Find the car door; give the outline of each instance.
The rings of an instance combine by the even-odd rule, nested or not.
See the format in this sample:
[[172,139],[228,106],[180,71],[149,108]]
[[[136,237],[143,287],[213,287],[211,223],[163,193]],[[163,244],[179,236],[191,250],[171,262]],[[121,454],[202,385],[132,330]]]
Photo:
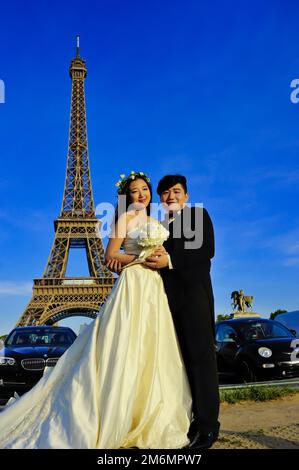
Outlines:
[[223,336],[224,328],[223,330],[224,325],[220,324],[221,325],[216,326],[216,338],[215,336],[216,344],[216,351],[217,363],[217,367],[219,372],[224,372],[224,364],[222,356],[222,350]]
[[222,324],[218,327],[216,335],[216,342],[217,360],[218,368],[219,372],[234,372],[235,358],[238,347],[236,342],[237,334],[235,330],[229,325]]

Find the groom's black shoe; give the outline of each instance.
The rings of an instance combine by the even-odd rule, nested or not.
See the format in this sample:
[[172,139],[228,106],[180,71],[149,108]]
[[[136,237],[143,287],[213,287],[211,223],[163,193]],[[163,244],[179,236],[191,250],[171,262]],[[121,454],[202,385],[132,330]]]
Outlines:
[[193,420],[190,425],[189,430],[187,434],[188,439],[192,442],[194,438],[199,431],[199,426],[196,420]]
[[209,449],[218,438],[219,432],[218,430],[216,431],[208,431],[210,432],[197,431],[196,435],[194,436],[193,440],[191,440],[188,448],[191,449]]

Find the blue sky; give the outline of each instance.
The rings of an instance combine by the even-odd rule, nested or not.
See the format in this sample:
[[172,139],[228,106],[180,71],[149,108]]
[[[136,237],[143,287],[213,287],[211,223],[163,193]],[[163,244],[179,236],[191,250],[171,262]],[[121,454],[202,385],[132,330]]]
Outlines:
[[[217,313],[230,313],[230,291],[243,288],[246,294],[254,296],[254,310],[268,318],[270,312],[279,308],[298,310],[299,238],[298,184],[299,180],[299,105],[290,101],[290,82],[299,76],[299,36],[298,23],[299,5],[294,1],[226,1],[120,1],[112,0],[59,2],[49,1],[7,2],[1,6],[0,48],[1,52],[0,78],[5,84],[5,103],[0,105],[0,151],[1,159],[0,190],[0,334],[7,333],[14,325],[30,299],[33,279],[42,275],[54,237],[53,220],[59,215],[64,187],[71,88],[68,67],[75,53],[75,34],[81,35],[81,56],[87,60],[88,75],[85,84],[91,174],[95,204],[105,201],[115,202],[115,185],[120,173],[142,170],[149,174],[155,187],[160,177],[169,172],[180,172],[188,177],[191,202],[203,202],[213,219],[216,237],[216,252],[212,272]],[[64,324],[74,326],[86,320],[65,320]],[[80,261],[73,259],[73,270],[79,269]]]

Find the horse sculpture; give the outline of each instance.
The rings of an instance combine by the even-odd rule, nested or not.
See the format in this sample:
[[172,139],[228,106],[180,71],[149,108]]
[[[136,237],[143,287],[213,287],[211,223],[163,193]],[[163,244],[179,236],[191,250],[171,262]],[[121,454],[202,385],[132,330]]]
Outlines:
[[254,298],[253,296],[245,296],[243,291],[241,288],[240,292],[238,291],[233,291],[231,294],[231,299],[233,299],[232,305],[233,309],[238,308],[238,311],[244,312],[246,311],[246,307],[251,308],[252,308],[252,302]]

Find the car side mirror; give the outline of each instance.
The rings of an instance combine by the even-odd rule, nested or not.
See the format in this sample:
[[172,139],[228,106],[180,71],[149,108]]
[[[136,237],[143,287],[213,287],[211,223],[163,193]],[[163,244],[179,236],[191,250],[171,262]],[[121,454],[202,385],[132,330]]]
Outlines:
[[297,332],[295,329],[290,329],[291,332],[296,338]]

